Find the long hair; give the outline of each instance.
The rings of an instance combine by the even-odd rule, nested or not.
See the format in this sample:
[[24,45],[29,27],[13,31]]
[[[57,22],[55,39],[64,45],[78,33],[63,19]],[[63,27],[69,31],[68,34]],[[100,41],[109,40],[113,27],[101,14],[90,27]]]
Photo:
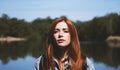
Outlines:
[[54,33],[55,27],[57,24],[58,23],[62,21],[66,22],[66,23],[68,26],[71,38],[70,47],[68,52],[68,56],[70,57],[72,68],[72,70],[74,69],[75,70],[79,70],[77,69],[82,70],[82,65],[84,61],[83,56],[82,58],[82,54],[80,48],[80,43],[79,43],[77,31],[74,25],[69,19],[65,18],[56,18],[55,21],[54,20],[49,30],[48,35],[46,42],[46,50],[45,54],[44,61],[42,64],[42,68],[44,68],[41,70],[54,70],[54,63],[53,59],[54,53],[55,40],[53,35]]

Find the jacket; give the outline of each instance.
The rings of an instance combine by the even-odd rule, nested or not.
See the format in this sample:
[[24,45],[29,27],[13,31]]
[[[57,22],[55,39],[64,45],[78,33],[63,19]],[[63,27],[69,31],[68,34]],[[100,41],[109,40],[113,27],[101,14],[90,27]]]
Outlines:
[[[94,64],[92,62],[88,57],[86,57],[86,61],[85,62],[87,66],[87,68],[85,69],[90,70],[95,70]],[[41,60],[43,57],[44,56],[40,56],[36,61],[35,63],[34,70],[39,70],[39,65],[41,61]],[[71,70],[69,68],[71,64],[71,62],[67,60],[65,62],[64,70]],[[56,65],[55,68],[55,70],[59,70],[58,60],[55,58],[54,57],[54,61]]]

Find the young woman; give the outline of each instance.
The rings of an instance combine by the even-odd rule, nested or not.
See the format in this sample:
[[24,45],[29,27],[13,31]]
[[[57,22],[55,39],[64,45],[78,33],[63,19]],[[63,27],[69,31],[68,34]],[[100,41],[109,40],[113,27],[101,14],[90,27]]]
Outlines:
[[41,55],[38,59],[35,66],[35,70],[94,70],[94,67],[92,63],[87,57],[83,56],[83,55],[80,49],[80,44],[78,39],[78,35],[76,29],[74,25],[69,19],[65,18],[58,18],[54,20],[52,24],[49,31],[46,43],[46,50],[45,54]]

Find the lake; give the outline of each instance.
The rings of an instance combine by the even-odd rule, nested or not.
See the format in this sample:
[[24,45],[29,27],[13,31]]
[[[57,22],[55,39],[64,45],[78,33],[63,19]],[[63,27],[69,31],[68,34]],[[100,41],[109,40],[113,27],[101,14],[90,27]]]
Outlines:
[[[44,53],[44,42],[33,40],[29,41],[17,42],[0,42],[0,70],[33,70],[36,59],[43,53]],[[105,43],[103,42],[81,42],[81,49],[84,54],[85,55],[89,58],[90,58],[91,61],[93,61],[96,70],[120,70],[120,48],[110,47]]]

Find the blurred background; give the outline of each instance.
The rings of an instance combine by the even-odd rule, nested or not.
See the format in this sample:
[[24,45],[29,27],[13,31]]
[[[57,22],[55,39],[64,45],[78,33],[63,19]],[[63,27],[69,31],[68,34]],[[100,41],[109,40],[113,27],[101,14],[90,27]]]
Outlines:
[[49,28],[53,20],[58,17],[66,17],[70,19],[75,25],[78,32],[79,39],[81,44],[81,49],[84,54],[85,55],[92,60],[95,66],[96,70],[120,70],[120,41],[120,1],[118,0],[99,0],[101,1],[95,0],[91,0],[93,1],[87,0],[58,0],[60,1],[54,0],[1,0],[0,3],[0,70],[33,70],[36,59],[43,53],[44,53],[45,46],[45,42]]

